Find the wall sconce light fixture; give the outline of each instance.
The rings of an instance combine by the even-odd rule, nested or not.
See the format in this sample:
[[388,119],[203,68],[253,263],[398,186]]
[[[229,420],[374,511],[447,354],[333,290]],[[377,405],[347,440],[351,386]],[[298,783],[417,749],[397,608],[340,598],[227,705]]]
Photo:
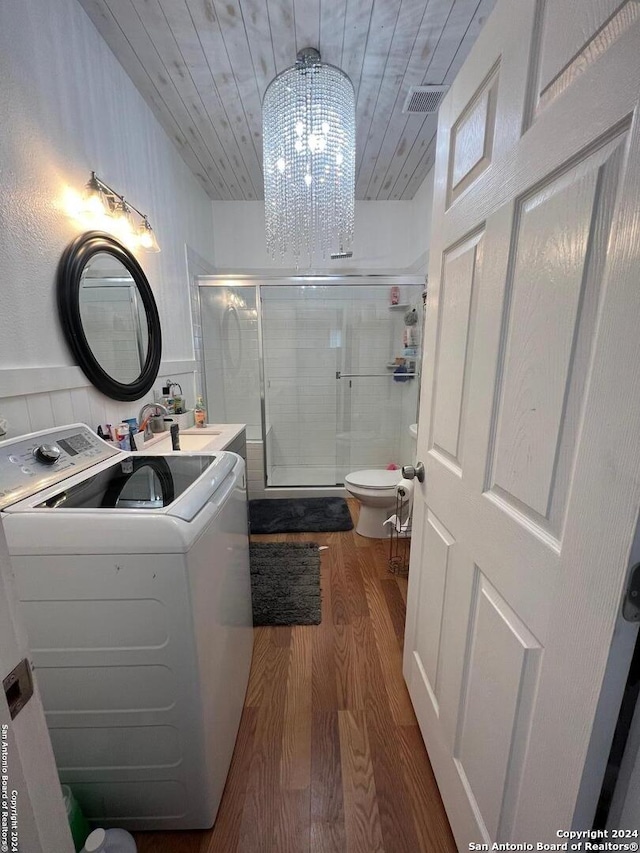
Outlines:
[[105,231],[114,235],[130,249],[142,249],[149,252],[160,252],[160,248],[146,214],[140,211],[92,172],[83,197],[72,190],[68,190],[66,201],[67,212],[87,229],[93,229]]

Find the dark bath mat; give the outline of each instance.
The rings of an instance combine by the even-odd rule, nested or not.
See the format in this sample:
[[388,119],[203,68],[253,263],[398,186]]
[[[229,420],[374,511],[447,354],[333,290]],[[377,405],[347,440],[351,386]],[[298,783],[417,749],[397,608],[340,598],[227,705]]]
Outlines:
[[254,625],[315,625],[321,622],[320,558],[318,547],[315,543],[251,543],[250,549],[253,619]]
[[348,531],[354,527],[346,500],[342,498],[330,497],[319,498],[275,499],[256,499],[250,501],[251,534],[271,534],[293,532],[325,532]]

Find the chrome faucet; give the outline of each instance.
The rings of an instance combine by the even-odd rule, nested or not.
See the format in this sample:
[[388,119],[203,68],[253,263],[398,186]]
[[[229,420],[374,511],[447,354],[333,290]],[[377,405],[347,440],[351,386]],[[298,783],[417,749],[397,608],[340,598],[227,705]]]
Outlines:
[[[145,415],[148,409],[155,409],[166,415],[170,414],[166,406],[165,405],[156,402],[152,403],[145,403],[142,407],[138,416],[138,425],[141,430]],[[145,437],[148,437],[151,431],[149,427],[147,426],[144,431]]]

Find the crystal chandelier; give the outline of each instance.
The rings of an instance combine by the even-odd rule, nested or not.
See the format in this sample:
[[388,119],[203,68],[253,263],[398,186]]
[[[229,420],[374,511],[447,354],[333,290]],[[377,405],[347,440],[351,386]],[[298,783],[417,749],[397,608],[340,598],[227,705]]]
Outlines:
[[334,66],[321,62],[319,52],[311,47],[298,52],[296,64],[278,75],[267,88],[263,103],[263,157],[267,248],[271,256],[291,257],[297,266],[308,256],[310,266],[318,257],[326,258],[333,253],[350,253],[353,239],[355,183],[355,101],[353,85],[345,73]]

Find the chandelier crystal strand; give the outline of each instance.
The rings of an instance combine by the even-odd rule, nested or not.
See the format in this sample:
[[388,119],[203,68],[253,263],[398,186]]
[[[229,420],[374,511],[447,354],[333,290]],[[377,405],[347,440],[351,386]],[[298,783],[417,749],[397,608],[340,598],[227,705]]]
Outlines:
[[333,252],[351,250],[353,241],[355,182],[355,98],[351,81],[340,69],[320,61],[320,54],[311,48],[299,52],[296,64],[275,78],[266,91],[263,104],[263,153],[267,250],[272,257],[291,258],[297,266],[308,259],[309,266],[317,259],[326,258]]

